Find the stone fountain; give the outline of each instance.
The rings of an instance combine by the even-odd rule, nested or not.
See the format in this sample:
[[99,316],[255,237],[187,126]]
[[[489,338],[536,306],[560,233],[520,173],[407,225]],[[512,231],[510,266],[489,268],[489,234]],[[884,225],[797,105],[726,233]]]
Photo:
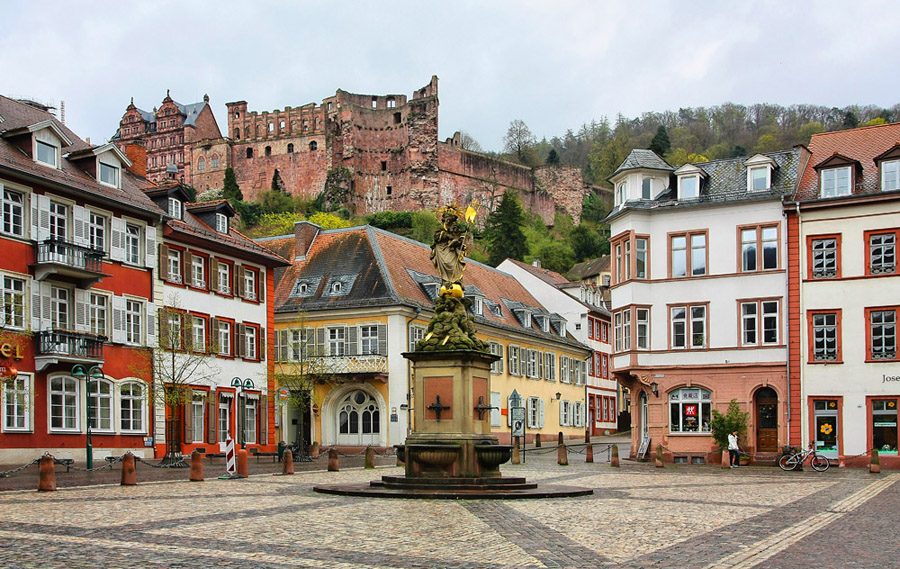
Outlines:
[[[463,297],[462,280],[466,234],[461,222],[464,217],[455,206],[442,209],[442,228],[436,232],[432,258],[442,279],[442,285],[426,335],[417,345],[415,351],[402,354],[414,364],[414,430],[403,445],[396,445],[398,454],[405,465],[405,476],[385,476],[366,485],[321,485],[314,488],[317,492],[364,496],[422,498],[530,498],[574,496],[592,494],[591,489],[563,486],[539,486],[521,477],[503,477],[499,466],[511,460],[511,445],[501,445],[491,430],[490,411],[491,376],[490,365],[500,357],[490,353],[488,345],[475,336],[474,318],[468,313],[471,301]],[[475,215],[471,206],[464,219],[470,224]]]

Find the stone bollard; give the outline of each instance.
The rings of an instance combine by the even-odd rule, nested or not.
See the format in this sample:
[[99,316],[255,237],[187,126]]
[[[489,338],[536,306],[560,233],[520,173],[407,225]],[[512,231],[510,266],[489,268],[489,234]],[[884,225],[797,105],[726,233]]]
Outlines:
[[293,475],[294,473],[293,455],[291,449],[286,449],[283,454],[282,463],[283,461],[282,475]]
[[367,446],[365,453],[365,469],[375,469],[375,452],[373,446]]
[[535,448],[541,448],[541,435],[537,433],[534,437],[534,444]]
[[246,449],[239,449],[236,453],[236,471],[237,475],[247,479],[249,475],[248,458],[248,453]]
[[332,472],[339,472],[339,459],[337,449],[331,448],[328,452],[328,462],[327,471]]
[[314,442],[310,445],[309,449],[309,453],[310,457],[315,458],[319,456],[320,451],[318,442]]
[[879,454],[877,449],[872,449],[870,455],[869,472],[875,474],[880,473],[880,463]]
[[723,469],[726,468],[730,468],[730,453],[727,449],[722,451],[721,460],[721,466]]
[[658,444],[656,449],[655,466],[658,468],[664,468],[663,457],[663,452],[662,445]]
[[130,452],[126,452],[123,458],[121,476],[121,486],[131,486],[137,484],[135,464],[135,456]]
[[520,451],[518,442],[517,438],[513,441],[512,458],[512,464],[520,464],[521,462]]
[[39,464],[39,474],[38,491],[56,491],[57,489],[55,476],[54,461],[53,456],[46,454],[41,457]]
[[611,448],[610,467],[620,467],[619,460],[619,450],[617,445],[612,445]]
[[202,462],[203,456],[199,452],[195,451],[191,454],[190,476],[189,481],[204,481],[203,463]]
[[558,465],[563,466],[568,466],[568,461],[567,450],[564,442],[563,433],[559,431],[558,438]]
[[588,443],[586,446],[586,463],[593,463],[594,461],[593,447],[592,443]]

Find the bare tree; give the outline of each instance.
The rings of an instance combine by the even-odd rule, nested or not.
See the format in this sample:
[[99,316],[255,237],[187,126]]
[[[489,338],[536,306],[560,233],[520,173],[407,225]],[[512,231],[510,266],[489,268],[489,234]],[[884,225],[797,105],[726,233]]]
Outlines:
[[183,431],[184,406],[192,403],[194,395],[192,386],[209,385],[220,371],[211,354],[216,352],[216,342],[207,342],[205,332],[195,335],[190,316],[180,308],[177,297],[173,296],[169,300],[168,307],[159,310],[158,344],[152,355],[153,380],[151,390],[153,403],[167,407],[165,424],[166,450],[163,464],[183,464],[181,452],[180,435]]
[[476,139],[471,136],[468,132],[464,131],[459,131],[460,148],[471,151],[476,152],[484,152],[481,146]]
[[514,156],[520,162],[527,165],[533,165],[533,150],[537,140],[525,123],[519,119],[511,121],[507,132],[503,139],[504,151]]

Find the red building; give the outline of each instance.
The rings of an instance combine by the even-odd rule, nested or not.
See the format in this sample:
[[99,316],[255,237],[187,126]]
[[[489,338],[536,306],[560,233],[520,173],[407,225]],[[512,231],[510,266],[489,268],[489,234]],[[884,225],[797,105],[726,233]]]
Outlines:
[[17,464],[39,457],[46,450],[58,458],[85,459],[87,438],[91,437],[95,457],[117,455],[127,450],[152,457],[151,366],[149,346],[155,345],[156,333],[152,270],[156,265],[156,232],[164,214],[139,188],[139,181],[126,171],[131,161],[113,144],[89,146],[45,109],[0,96],[0,199],[2,206],[0,273],[0,371],[3,375],[0,426],[0,463]]

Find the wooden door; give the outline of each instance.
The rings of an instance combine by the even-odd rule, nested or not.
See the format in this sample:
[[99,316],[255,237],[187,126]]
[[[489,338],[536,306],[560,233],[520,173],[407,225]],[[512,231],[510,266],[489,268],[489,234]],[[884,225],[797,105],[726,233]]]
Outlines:
[[756,420],[757,430],[756,435],[757,447],[757,451],[763,453],[773,453],[778,451],[778,407],[777,394],[770,388],[763,388],[757,393],[756,400]]

